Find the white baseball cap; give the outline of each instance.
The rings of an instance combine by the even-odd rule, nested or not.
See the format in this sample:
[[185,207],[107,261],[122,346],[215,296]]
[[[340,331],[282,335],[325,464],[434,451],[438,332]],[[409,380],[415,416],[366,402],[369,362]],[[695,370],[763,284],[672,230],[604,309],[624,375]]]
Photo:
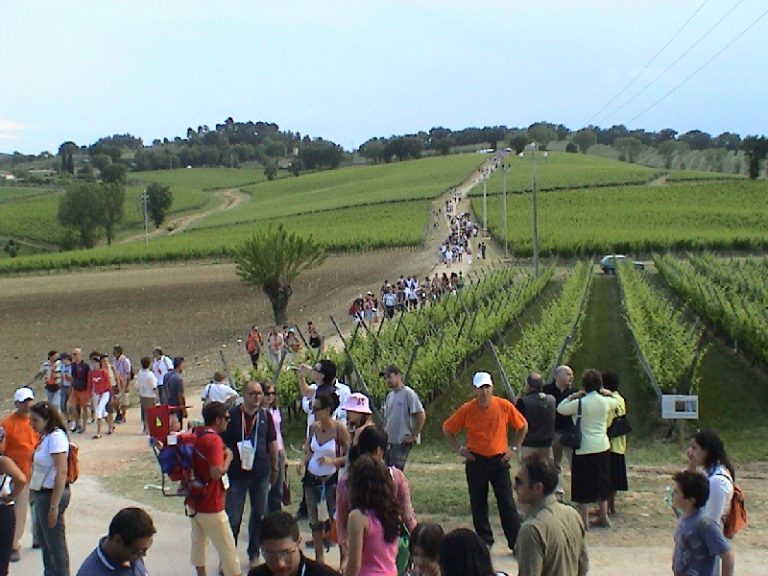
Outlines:
[[487,385],[493,386],[491,375],[487,372],[476,372],[473,378],[473,386],[476,388],[480,388]]
[[31,388],[25,387],[21,387],[15,391],[14,400],[17,403],[22,403],[28,400],[35,400],[34,392]]

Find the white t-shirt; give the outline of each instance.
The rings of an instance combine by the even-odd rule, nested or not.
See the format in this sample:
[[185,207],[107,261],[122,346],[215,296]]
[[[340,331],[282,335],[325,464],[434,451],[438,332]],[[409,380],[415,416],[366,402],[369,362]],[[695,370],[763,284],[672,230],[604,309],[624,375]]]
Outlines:
[[[332,415],[335,420],[339,421],[346,426],[347,424],[347,418],[346,411],[341,409],[341,407],[352,393],[350,387],[337,380],[335,382],[335,391],[339,399],[340,405]],[[306,435],[309,436],[309,430],[315,419],[312,409],[312,405],[314,401],[314,394],[311,396],[302,397],[302,409],[307,415],[307,422]],[[317,385],[313,383],[308,386],[313,391],[317,389]]]
[[152,371],[155,375],[158,386],[162,386],[164,381],[165,374],[173,369],[173,362],[167,355],[163,355],[158,359],[153,360]]
[[67,436],[63,430],[57,428],[52,432],[44,436],[34,453],[33,460],[33,472],[30,486],[32,490],[47,489],[53,489],[56,475],[56,470],[54,460],[51,454],[56,454],[63,453],[68,454],[69,450],[69,441]]
[[216,401],[218,402],[225,403],[231,399],[238,397],[238,393],[227,384],[223,383],[212,382],[204,387],[201,399],[204,403]]
[[141,369],[136,378],[136,385],[140,397],[149,398],[154,398],[157,387],[158,386],[155,374],[148,369]]

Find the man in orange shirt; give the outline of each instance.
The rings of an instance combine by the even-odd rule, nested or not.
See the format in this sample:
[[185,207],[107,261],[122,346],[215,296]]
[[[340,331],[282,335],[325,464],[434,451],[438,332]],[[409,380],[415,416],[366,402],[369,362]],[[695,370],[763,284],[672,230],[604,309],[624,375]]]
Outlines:
[[[475,532],[491,547],[494,539],[488,516],[488,485],[492,487],[496,498],[502,527],[510,550],[514,550],[520,523],[514,500],[510,475],[510,459],[519,449],[527,433],[528,423],[512,403],[507,400],[493,395],[492,376],[486,372],[477,372],[473,379],[475,399],[462,405],[443,423],[443,432],[451,448],[465,459],[465,469]],[[466,446],[459,446],[457,435],[462,429],[466,431]],[[509,446],[507,431],[508,426],[515,430],[513,446]]]
[[[14,397],[16,410],[5,418],[1,423],[6,432],[6,446],[5,455],[10,458],[27,477],[31,478],[32,461],[34,452],[39,440],[39,435],[32,429],[29,416],[34,397],[33,389],[27,387],[23,387],[16,390]],[[15,507],[16,525],[11,556],[11,562],[18,562],[20,558],[20,541],[25,529],[29,506],[30,490],[29,481],[15,499]]]

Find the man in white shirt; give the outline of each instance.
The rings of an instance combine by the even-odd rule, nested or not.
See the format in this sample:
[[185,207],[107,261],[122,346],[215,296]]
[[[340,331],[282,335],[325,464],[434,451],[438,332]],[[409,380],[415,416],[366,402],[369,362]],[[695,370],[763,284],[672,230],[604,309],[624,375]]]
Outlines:
[[173,361],[168,356],[164,355],[162,349],[156,346],[153,350],[153,356],[152,371],[156,377],[158,388],[158,396],[161,403],[163,403],[165,398],[164,389],[164,379],[166,374],[173,369]]
[[206,385],[203,391],[201,399],[204,405],[214,401],[224,404],[230,407],[234,404],[239,395],[226,381],[226,376],[223,372],[219,371],[214,373],[212,382]]

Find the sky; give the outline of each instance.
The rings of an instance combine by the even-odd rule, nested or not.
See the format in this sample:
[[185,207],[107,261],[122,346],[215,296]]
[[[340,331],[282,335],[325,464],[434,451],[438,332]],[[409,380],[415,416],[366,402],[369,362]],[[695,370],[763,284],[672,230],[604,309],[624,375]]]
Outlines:
[[542,0],[538,2],[463,0],[358,1],[162,0],[125,2],[73,0],[6,1],[0,13],[0,152],[55,152],[64,140],[87,146],[102,136],[128,132],[150,143],[156,138],[185,136],[187,128],[220,123],[230,116],[237,121],[270,121],[284,129],[332,140],[351,150],[372,137],[416,132],[438,126],[454,129],[491,125],[524,126],[543,120],[577,129],[590,124],[648,129],[703,130],[715,135],[727,131],[743,134],[768,134],[768,57],[768,0]]

